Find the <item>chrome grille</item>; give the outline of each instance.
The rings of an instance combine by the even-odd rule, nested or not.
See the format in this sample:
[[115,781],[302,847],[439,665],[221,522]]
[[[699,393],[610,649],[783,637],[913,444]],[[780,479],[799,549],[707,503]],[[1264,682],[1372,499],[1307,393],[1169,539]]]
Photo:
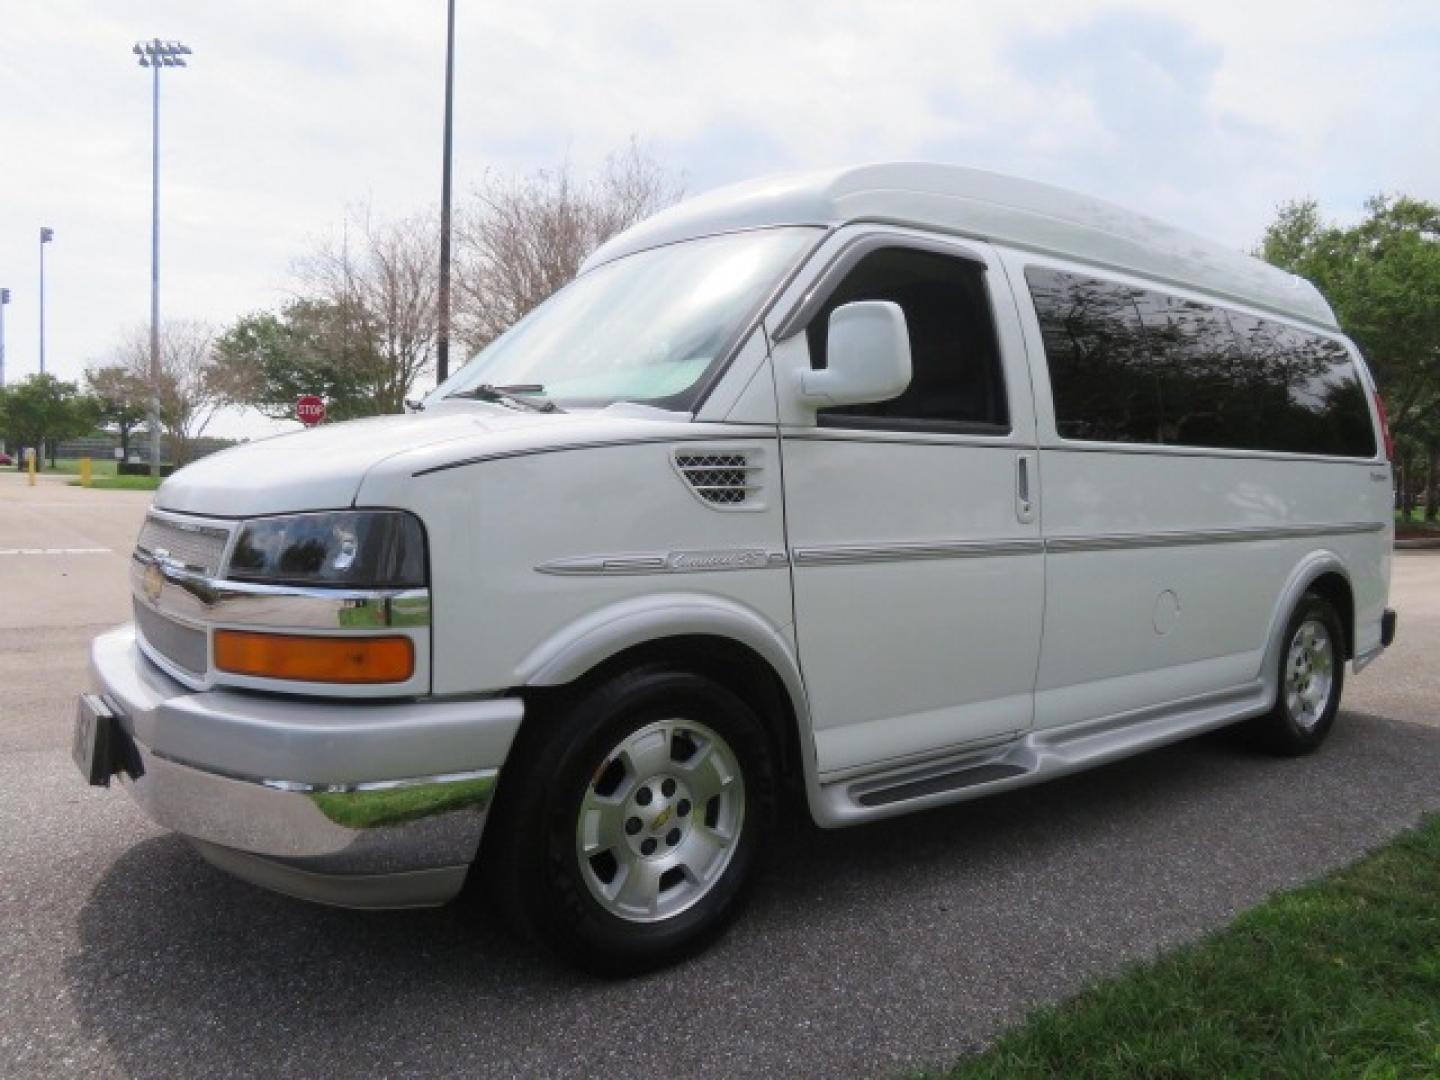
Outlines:
[[744,505],[761,486],[760,467],[746,452],[676,452],[674,459],[677,468],[700,499],[714,506],[732,508]]
[[218,576],[229,534],[223,527],[179,522],[152,514],[145,521],[136,548],[150,555],[163,551],[168,559],[207,576]]
[[136,598],[133,605],[136,625],[145,642],[180,668],[198,677],[204,674],[208,665],[208,645],[205,631],[173,620],[155,611]]

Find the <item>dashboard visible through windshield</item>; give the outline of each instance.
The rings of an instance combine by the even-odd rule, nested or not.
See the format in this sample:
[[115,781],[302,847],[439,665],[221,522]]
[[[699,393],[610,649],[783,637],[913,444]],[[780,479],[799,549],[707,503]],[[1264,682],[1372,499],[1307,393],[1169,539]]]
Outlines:
[[693,407],[709,373],[766,295],[820,234],[812,227],[763,229],[692,240],[638,252],[599,267],[581,276],[480,352],[469,363],[430,395],[427,404],[453,396],[484,396],[471,392],[482,387],[538,388],[534,394],[561,407],[601,407],[624,401],[684,411]]

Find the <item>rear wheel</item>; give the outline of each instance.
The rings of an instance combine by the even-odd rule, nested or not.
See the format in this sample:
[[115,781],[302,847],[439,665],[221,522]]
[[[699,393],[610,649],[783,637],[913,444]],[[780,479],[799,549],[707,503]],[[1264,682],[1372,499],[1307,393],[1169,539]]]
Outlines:
[[1306,593],[1288,622],[1279,661],[1277,698],[1272,711],[1251,721],[1248,729],[1269,751],[1296,756],[1318,748],[1328,735],[1338,711],[1344,683],[1344,634],[1340,619],[1328,600],[1316,593]]
[[512,919],[570,962],[602,974],[628,974],[672,963],[706,946],[738,912],[776,810],[777,784],[768,734],[756,714],[733,693],[702,675],[660,668],[646,668],[621,676],[592,690],[555,716],[533,717],[528,734],[507,764],[501,799],[487,832],[487,866]]

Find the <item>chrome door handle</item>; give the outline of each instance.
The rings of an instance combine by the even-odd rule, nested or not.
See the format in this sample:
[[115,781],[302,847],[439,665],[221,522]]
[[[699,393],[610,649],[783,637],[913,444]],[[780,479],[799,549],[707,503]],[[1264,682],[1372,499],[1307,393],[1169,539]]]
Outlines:
[[1034,516],[1034,500],[1032,490],[1033,479],[1032,472],[1034,468],[1033,455],[1029,453],[1022,453],[1017,456],[1016,514],[1020,523],[1030,523]]

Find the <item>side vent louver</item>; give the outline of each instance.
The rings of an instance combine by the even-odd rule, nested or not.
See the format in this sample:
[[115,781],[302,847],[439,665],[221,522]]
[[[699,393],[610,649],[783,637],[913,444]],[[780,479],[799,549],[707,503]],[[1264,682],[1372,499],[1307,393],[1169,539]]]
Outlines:
[[675,451],[673,459],[676,469],[701,501],[717,509],[761,509],[760,493],[763,487],[763,469],[760,450],[754,449],[708,449]]

